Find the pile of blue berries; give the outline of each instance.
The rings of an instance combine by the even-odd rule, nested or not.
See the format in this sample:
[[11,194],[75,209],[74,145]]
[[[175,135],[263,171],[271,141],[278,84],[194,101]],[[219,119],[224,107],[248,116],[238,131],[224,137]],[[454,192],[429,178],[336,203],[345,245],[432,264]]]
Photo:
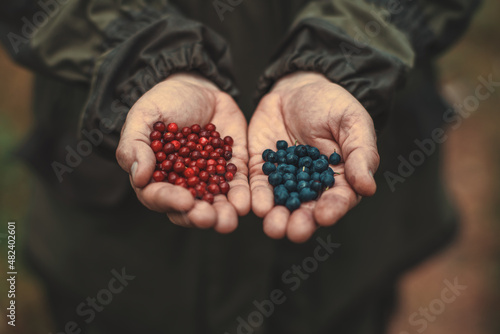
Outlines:
[[262,168],[264,174],[268,175],[268,181],[274,188],[274,197],[275,205],[284,205],[292,212],[300,207],[301,203],[316,200],[321,194],[325,190],[333,186],[335,182],[334,175],[339,173],[336,173],[329,167],[329,163],[333,165],[338,165],[341,160],[341,156],[335,152],[328,157],[320,152],[318,148],[307,145],[300,145],[288,146],[287,142],[283,140],[279,140],[276,144],[277,152],[267,148],[263,153],[262,157],[265,162]]

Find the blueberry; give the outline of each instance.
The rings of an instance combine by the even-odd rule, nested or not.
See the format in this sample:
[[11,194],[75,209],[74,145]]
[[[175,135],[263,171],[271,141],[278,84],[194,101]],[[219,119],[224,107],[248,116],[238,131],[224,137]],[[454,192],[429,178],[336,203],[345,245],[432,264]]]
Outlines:
[[321,176],[321,181],[324,187],[332,187],[334,185],[335,181],[333,175],[327,174]]
[[279,172],[285,174],[283,173],[287,173],[286,172],[287,165],[283,163],[282,163],[278,165],[276,170]]
[[322,159],[318,159],[313,162],[312,171],[320,173],[328,169],[328,163],[327,161]]
[[290,197],[288,191],[285,189],[282,190],[277,192],[274,197],[275,205],[285,205],[288,198]]
[[262,169],[265,175],[267,175],[271,174],[271,173],[276,171],[276,167],[273,163],[269,162],[265,162],[262,167]]
[[332,168],[329,168],[325,171],[328,173],[333,176],[334,174],[334,172]]
[[295,154],[295,152],[296,146],[290,146],[286,149],[287,153],[288,154]]
[[262,155],[262,159],[265,161],[268,161],[268,155],[270,152],[274,152],[270,149],[266,149],[266,151],[265,149]]
[[297,174],[297,181],[303,181],[301,180],[308,181],[310,180],[310,176],[307,172],[303,171],[302,171]]
[[318,193],[320,192],[322,188],[322,184],[321,182],[316,180],[311,180],[313,181],[310,181],[309,187],[314,191]]
[[268,180],[271,185],[276,186],[282,183],[282,174],[278,172],[274,172],[269,175]]
[[284,157],[278,157],[277,159],[277,163],[282,164],[286,164],[286,158]]
[[285,190],[286,192],[286,189],[284,185],[283,184],[279,184],[281,185],[277,185],[276,188],[275,186],[273,191],[275,195],[279,192]]
[[277,156],[278,157],[285,157],[287,153],[286,150],[279,150],[276,152]]
[[307,153],[309,157],[313,160],[315,160],[319,158],[320,156],[320,150],[315,147],[309,146],[307,149]]
[[308,167],[303,167],[297,170],[297,175],[300,172],[304,172],[308,174],[311,174],[311,169]]
[[297,190],[297,182],[293,180],[287,180],[284,184],[285,188],[290,192],[293,192]]
[[328,157],[326,155],[322,154],[320,155],[320,159],[324,159],[324,160],[328,161]]
[[277,162],[277,156],[275,152],[271,151],[269,153],[268,151],[267,157],[267,161],[274,163]]
[[306,202],[311,201],[317,198],[318,194],[318,193],[314,191],[309,188],[304,188],[300,191],[299,196],[299,200],[300,198],[301,202]]
[[290,196],[287,200],[285,206],[292,212],[300,207],[301,203],[299,198],[297,197],[292,197]]
[[338,165],[341,161],[341,156],[337,153],[335,152],[331,154],[329,158],[329,163],[333,165]]
[[295,148],[295,153],[299,158],[307,155],[307,148],[303,145],[297,145],[296,150]]
[[288,146],[287,142],[283,140],[278,140],[276,144],[276,148],[279,150],[286,150]]
[[311,158],[307,156],[305,157],[301,157],[298,161],[298,167],[300,168],[304,167],[308,167],[308,168],[312,166],[312,162],[313,162]]
[[320,173],[316,172],[312,172],[314,173],[310,174],[311,176],[311,180],[316,181],[320,181]]
[[308,188],[309,186],[309,182],[307,181],[302,180],[297,183],[297,191],[299,192],[304,188]]
[[297,165],[297,164],[299,160],[298,156],[294,154],[288,153],[286,156],[286,163],[290,165]]
[[290,180],[296,181],[296,177],[295,174],[291,173],[285,173],[283,177],[283,180],[284,182]]
[[293,165],[287,165],[286,169],[285,167],[285,172],[295,174],[297,173],[297,167]]
[[297,192],[291,192],[290,195],[290,197],[294,197],[298,198],[299,197],[299,193]]

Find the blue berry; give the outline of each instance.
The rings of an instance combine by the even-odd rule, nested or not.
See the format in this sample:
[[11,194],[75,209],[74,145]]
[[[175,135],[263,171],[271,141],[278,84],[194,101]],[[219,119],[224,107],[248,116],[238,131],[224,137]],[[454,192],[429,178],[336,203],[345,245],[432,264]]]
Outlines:
[[287,165],[283,163],[282,163],[278,165],[276,170],[281,173],[286,173],[286,171]]
[[329,163],[333,165],[338,165],[341,161],[341,156],[337,153],[335,152],[331,154],[329,158]]
[[304,167],[308,167],[308,168],[312,166],[312,162],[313,162],[311,158],[307,156],[305,157],[301,157],[298,161],[298,167],[300,168]]
[[320,159],[324,159],[324,160],[328,161],[328,157],[326,155],[322,154],[320,155]]
[[287,200],[285,206],[290,210],[288,211],[292,212],[299,208],[301,204],[301,202],[299,198],[290,196]]
[[322,184],[321,182],[316,180],[311,180],[313,181],[310,181],[309,187],[314,191],[318,193],[322,190]]
[[276,148],[279,150],[285,150],[289,147],[288,146],[287,142],[283,140],[278,140],[276,144]]
[[320,159],[318,159],[313,162],[312,171],[320,173],[328,169],[328,163],[326,160]]
[[290,197],[294,197],[298,198],[299,197],[299,193],[297,192],[291,192],[290,195]]
[[274,172],[269,175],[268,180],[271,185],[276,186],[282,183],[282,174],[278,172]]
[[290,146],[286,149],[287,153],[288,154],[295,154],[295,152],[296,146]]
[[307,153],[309,157],[313,160],[315,160],[319,158],[320,156],[320,150],[315,147],[309,146],[307,149]]
[[333,176],[334,174],[334,172],[332,168],[329,168],[325,171],[328,173]]
[[286,189],[282,189],[284,190],[281,190],[276,193],[275,192],[274,200],[276,205],[285,205],[287,201],[288,198],[290,197],[288,192]]
[[276,167],[273,163],[269,162],[265,162],[262,167],[262,169],[265,175],[270,175],[271,173],[276,171]]
[[276,188],[275,186],[273,191],[274,193],[275,196],[276,194],[277,193],[284,190],[286,191],[286,189],[284,185],[283,184],[279,184],[281,185],[277,185]]
[[295,174],[291,173],[285,173],[283,176],[283,180],[284,182],[290,180],[296,181],[296,177]]
[[314,173],[310,174],[311,176],[311,180],[316,181],[320,181],[320,173],[316,172],[312,172]]
[[297,183],[297,187],[296,187],[298,192],[299,192],[304,188],[308,188],[309,186],[309,182],[307,181],[302,180]]
[[295,153],[299,158],[307,155],[307,148],[303,145],[297,145],[296,150],[295,148]]
[[317,198],[318,194],[318,193],[314,191],[309,188],[304,188],[300,191],[299,196],[299,200],[300,198],[301,202],[306,202],[311,201]]
[[297,165],[297,164],[299,160],[298,156],[294,154],[288,153],[286,156],[286,163],[290,165]]
[[287,165],[286,170],[285,168],[285,172],[295,174],[297,173],[297,167],[293,165]]
[[333,176],[334,175],[326,174],[321,176],[321,181],[324,187],[332,187],[334,185],[335,181],[335,180]]
[[309,181],[310,179],[310,174],[304,171],[302,171],[297,174],[297,181]]
[[274,152],[270,149],[266,149],[266,151],[265,149],[262,155],[262,159],[265,161],[268,161],[268,155],[270,152]]
[[297,182],[293,180],[288,180],[284,183],[284,186],[289,192],[293,192],[297,190]]
[[311,174],[311,171],[309,167],[303,167],[297,170],[297,175],[300,172],[304,172],[308,174]]
[[267,161],[274,163],[278,162],[277,161],[277,156],[275,152],[271,151],[272,152],[268,152],[267,157]]

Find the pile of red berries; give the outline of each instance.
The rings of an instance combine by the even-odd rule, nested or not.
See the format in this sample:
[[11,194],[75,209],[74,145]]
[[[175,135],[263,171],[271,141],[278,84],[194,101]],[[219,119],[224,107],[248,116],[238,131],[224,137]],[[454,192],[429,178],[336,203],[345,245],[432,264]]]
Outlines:
[[157,182],[167,181],[172,184],[184,187],[190,191],[194,197],[213,203],[215,194],[227,194],[230,188],[229,183],[233,178],[238,168],[232,163],[227,163],[232,157],[232,150],[233,140],[231,136],[221,137],[214,124],[209,123],[203,127],[197,124],[180,129],[176,123],[170,123],[166,125],[162,122],[156,122],[150,135],[151,143],[150,145],[156,156],[156,168],[152,178]]

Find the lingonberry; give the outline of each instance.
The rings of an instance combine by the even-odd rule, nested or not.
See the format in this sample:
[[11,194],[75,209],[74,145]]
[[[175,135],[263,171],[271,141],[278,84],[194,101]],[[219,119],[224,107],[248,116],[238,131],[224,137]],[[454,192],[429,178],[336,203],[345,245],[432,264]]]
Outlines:
[[210,158],[215,159],[219,158],[220,156],[220,154],[214,151],[215,152],[211,152],[209,156]]
[[225,174],[226,170],[225,166],[223,165],[217,165],[216,168],[216,173],[220,175]]
[[201,158],[196,160],[196,166],[202,170],[206,168],[207,164],[207,163],[206,159]]
[[155,123],[154,122],[153,129],[156,131],[160,132],[164,132],[166,128],[165,124],[163,122],[159,121]]
[[187,140],[186,138],[182,138],[178,140],[180,141],[178,142],[182,145],[180,146],[185,146],[187,144]]
[[208,159],[207,162],[207,166],[213,165],[217,165],[217,161],[216,160],[211,158],[212,159]]
[[211,137],[216,138],[220,138],[220,133],[216,131],[212,131],[210,134]]
[[214,175],[216,173],[216,169],[215,165],[207,165],[206,169],[205,169],[210,175]]
[[211,131],[215,131],[216,128],[214,124],[213,123],[209,123],[205,125],[204,129],[211,132]]
[[188,161],[190,162],[186,163],[186,166],[190,167],[194,167],[196,166],[196,162],[195,160],[191,160],[193,161]]
[[176,162],[173,166],[173,168],[174,172],[179,173],[183,173],[185,169],[185,165],[181,162]]
[[157,162],[161,162],[165,160],[167,156],[163,151],[160,151],[156,153],[156,158]]
[[176,133],[178,130],[178,125],[175,123],[169,123],[167,127],[167,129],[169,132]]
[[224,152],[225,151],[221,148],[216,148],[215,151],[217,153],[221,156]]
[[174,154],[172,153],[167,156],[167,160],[174,162],[175,162],[175,161],[177,158],[178,157]]
[[174,152],[175,151],[175,147],[173,143],[171,142],[166,143],[163,147],[163,152],[167,153],[165,154],[170,154]]
[[228,183],[224,181],[219,184],[220,192],[223,194],[227,194],[229,191],[230,187]]
[[205,159],[208,159],[209,157],[209,152],[205,150],[201,150],[203,151],[200,151],[201,157]]
[[204,146],[208,144],[208,139],[204,137],[200,137],[198,141],[198,143]]
[[229,161],[232,157],[232,152],[228,151],[225,151],[223,154],[224,159],[227,161]]
[[184,169],[184,173],[183,173],[186,178],[189,178],[195,176],[195,174],[192,168],[191,167]]
[[234,174],[231,172],[226,172],[225,175],[225,179],[228,181],[232,181],[234,177]]
[[177,178],[178,178],[178,174],[174,171],[175,172],[170,172],[168,175],[168,179],[167,177],[168,182],[174,184]]
[[175,134],[175,139],[179,140],[185,137],[184,136],[182,133],[183,132],[178,132],[176,133]]
[[[187,189],[191,192],[192,196],[196,198],[197,196],[197,190],[196,192],[195,188],[191,188],[191,187]],[[189,186],[189,183],[188,184]]]
[[192,131],[190,127],[183,127],[181,131],[184,136],[185,137],[186,137],[192,133]]
[[150,140],[152,141],[156,140],[160,140],[162,137],[162,133],[160,131],[156,131],[156,130],[150,133]]
[[190,153],[190,157],[194,160],[198,160],[198,159],[202,158],[201,152],[196,150]]
[[160,168],[164,171],[168,172],[172,170],[173,166],[173,165],[172,161],[168,160],[164,160],[160,165]]
[[199,177],[195,176],[192,176],[187,179],[187,183],[188,185],[193,187],[197,184],[198,184],[200,180]]
[[203,195],[202,200],[203,200],[211,204],[213,204],[214,200],[214,198],[213,194],[207,192]]
[[163,136],[164,141],[166,142],[170,142],[175,139],[175,134],[170,132],[166,132]]
[[200,170],[199,177],[201,181],[207,181],[208,181],[208,180],[210,176],[208,172],[204,170],[202,170],[201,172]]
[[196,176],[198,176],[200,171],[200,169],[196,166],[192,166],[191,168],[193,169],[195,177]]
[[185,146],[191,151],[194,151],[196,147],[196,143],[192,141],[188,141]]
[[191,126],[191,129],[193,133],[199,133],[201,129],[200,125],[199,124],[195,124]]
[[177,151],[180,149],[181,145],[181,143],[179,141],[175,140],[174,139],[171,143],[173,146],[174,144],[174,150]]
[[224,158],[220,157],[216,159],[216,161],[218,165],[222,165],[226,166],[226,162]]
[[186,137],[188,141],[198,142],[199,137],[198,136],[197,134],[193,133],[190,134]]
[[179,177],[175,180],[174,184],[177,185],[182,185],[183,183],[187,183],[185,178],[181,177]]
[[163,145],[160,140],[155,140],[150,144],[152,145],[150,145],[152,149],[155,153],[160,151],[161,149],[162,151]]
[[212,175],[214,176],[209,177],[208,182],[210,184],[219,184],[220,182],[220,176],[216,175]]
[[159,172],[158,170],[153,173],[153,178],[156,182],[160,182],[164,180],[165,178],[164,174],[160,171]]
[[226,169],[227,171],[233,173],[234,175],[237,171],[237,168],[235,164],[231,163],[228,163],[226,167]]
[[228,145],[225,145],[222,147],[224,151],[227,151],[232,152],[232,147]]
[[200,131],[199,136],[202,137],[207,138],[207,141],[210,136],[210,131],[205,130],[201,130],[203,131]]
[[224,141],[225,145],[232,146],[234,142],[232,137],[230,136],[226,136],[225,138],[224,136]]
[[218,184],[209,184],[207,187],[208,192],[212,193],[212,194],[216,195],[220,193],[220,188]]
[[185,161],[183,157],[177,156],[176,155],[176,159],[175,162],[179,162],[185,165]]
[[213,138],[211,141],[211,145],[215,148],[219,148],[222,144],[223,143],[221,139],[219,138]]
[[190,152],[189,148],[184,146],[185,147],[181,147],[178,152],[179,152],[179,155],[183,157],[188,157],[190,153]]

